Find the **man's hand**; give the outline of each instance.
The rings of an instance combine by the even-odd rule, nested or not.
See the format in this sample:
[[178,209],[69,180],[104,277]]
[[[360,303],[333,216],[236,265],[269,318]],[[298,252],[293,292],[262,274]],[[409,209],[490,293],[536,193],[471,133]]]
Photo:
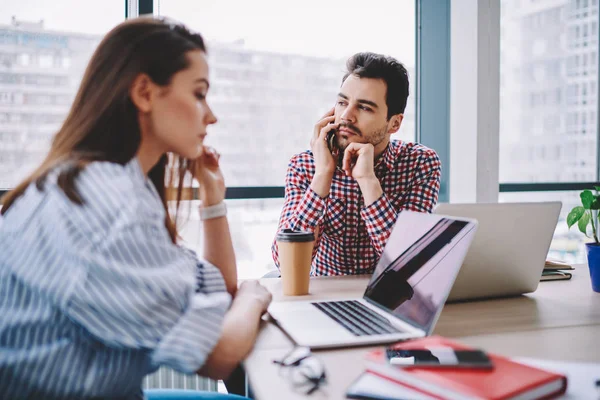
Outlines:
[[350,143],[344,153],[342,167],[345,173],[358,181],[371,178],[376,178],[374,170],[374,148],[372,144],[368,143]]
[[365,205],[368,206],[377,200],[383,193],[380,183],[375,174],[374,167],[374,148],[372,144],[368,143],[350,143],[344,152],[344,156],[342,164],[343,169],[347,175],[353,177],[358,183],[364,198]]
[[315,164],[315,174],[312,182],[311,187],[315,193],[322,197],[326,197],[329,193],[332,180],[336,165],[334,157],[328,147],[327,142],[327,134],[330,130],[338,128],[339,124],[331,123],[335,120],[334,109],[332,108],[318,121],[314,128],[314,132],[311,141],[311,149],[313,153]]
[[310,143],[315,162],[315,174],[324,175],[333,175],[336,164],[334,158],[327,145],[327,133],[333,129],[337,129],[339,124],[332,124],[335,118],[334,114],[334,109],[332,108],[318,121],[314,128],[313,136]]
[[190,170],[199,183],[199,195],[203,206],[209,206],[217,204],[224,200],[226,189],[223,176],[219,164],[219,160],[220,156],[218,152],[212,148],[208,147],[204,147],[199,157],[192,162],[190,166]]

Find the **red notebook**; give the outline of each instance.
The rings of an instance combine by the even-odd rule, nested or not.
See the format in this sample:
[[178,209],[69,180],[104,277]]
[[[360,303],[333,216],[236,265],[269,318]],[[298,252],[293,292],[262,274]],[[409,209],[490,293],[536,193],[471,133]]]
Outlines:
[[[367,370],[376,375],[390,380],[433,397],[441,399],[541,399],[550,398],[565,393],[567,386],[567,380],[565,376],[536,368],[512,361],[504,357],[487,353],[494,365],[492,370],[456,368],[435,368],[399,367],[388,364],[385,354],[385,349],[371,351],[367,356],[368,360]],[[391,346],[396,349],[411,349],[427,347],[450,347],[454,349],[465,350],[471,349],[469,347],[439,336],[438,335],[399,343]]]

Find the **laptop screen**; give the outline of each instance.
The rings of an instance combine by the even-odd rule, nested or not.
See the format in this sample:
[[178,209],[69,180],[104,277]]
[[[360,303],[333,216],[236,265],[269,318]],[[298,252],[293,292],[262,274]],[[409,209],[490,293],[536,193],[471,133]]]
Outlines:
[[392,313],[397,317],[418,327],[429,333],[446,300],[472,240],[462,240],[476,224],[463,220],[459,220],[437,215],[409,212],[401,212],[365,292],[364,297],[367,301]]

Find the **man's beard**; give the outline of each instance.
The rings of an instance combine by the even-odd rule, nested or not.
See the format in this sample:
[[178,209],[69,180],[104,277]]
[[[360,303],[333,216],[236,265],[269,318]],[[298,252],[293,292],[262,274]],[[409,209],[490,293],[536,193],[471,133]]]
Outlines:
[[373,131],[368,134],[362,134],[362,133],[358,136],[358,140],[354,141],[349,140],[352,136],[346,139],[338,135],[337,141],[338,147],[341,149],[342,153],[344,152],[350,143],[371,143],[374,147],[376,146],[385,140],[387,133],[387,124],[386,124],[380,128]]

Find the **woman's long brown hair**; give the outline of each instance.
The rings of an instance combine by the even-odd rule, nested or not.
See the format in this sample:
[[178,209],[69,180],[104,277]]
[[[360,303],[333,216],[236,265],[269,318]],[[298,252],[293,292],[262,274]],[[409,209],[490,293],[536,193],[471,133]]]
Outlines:
[[[75,185],[76,178],[86,165],[93,161],[107,161],[124,165],[136,156],[141,140],[138,112],[129,95],[131,84],[139,74],[146,73],[156,84],[164,86],[169,84],[174,74],[188,67],[187,52],[193,50],[206,51],[203,39],[199,34],[191,32],[181,25],[169,21],[149,18],[140,18],[122,23],[109,32],[103,39],[90,60],[71,108],[62,126],[53,138],[50,151],[40,166],[14,189],[3,197],[1,214],[5,213],[33,182],[42,191],[47,174],[58,165],[66,165],[58,177],[58,186],[73,203],[82,205],[83,201]],[[182,183],[187,162],[183,159],[175,160],[164,155],[148,174],[159,193],[167,214],[165,224],[173,241],[177,238],[176,219],[171,217],[167,203],[167,186],[172,187],[172,180],[178,179],[176,199],[178,210],[181,197]],[[172,172],[168,174],[169,182],[164,181],[168,170]]]

